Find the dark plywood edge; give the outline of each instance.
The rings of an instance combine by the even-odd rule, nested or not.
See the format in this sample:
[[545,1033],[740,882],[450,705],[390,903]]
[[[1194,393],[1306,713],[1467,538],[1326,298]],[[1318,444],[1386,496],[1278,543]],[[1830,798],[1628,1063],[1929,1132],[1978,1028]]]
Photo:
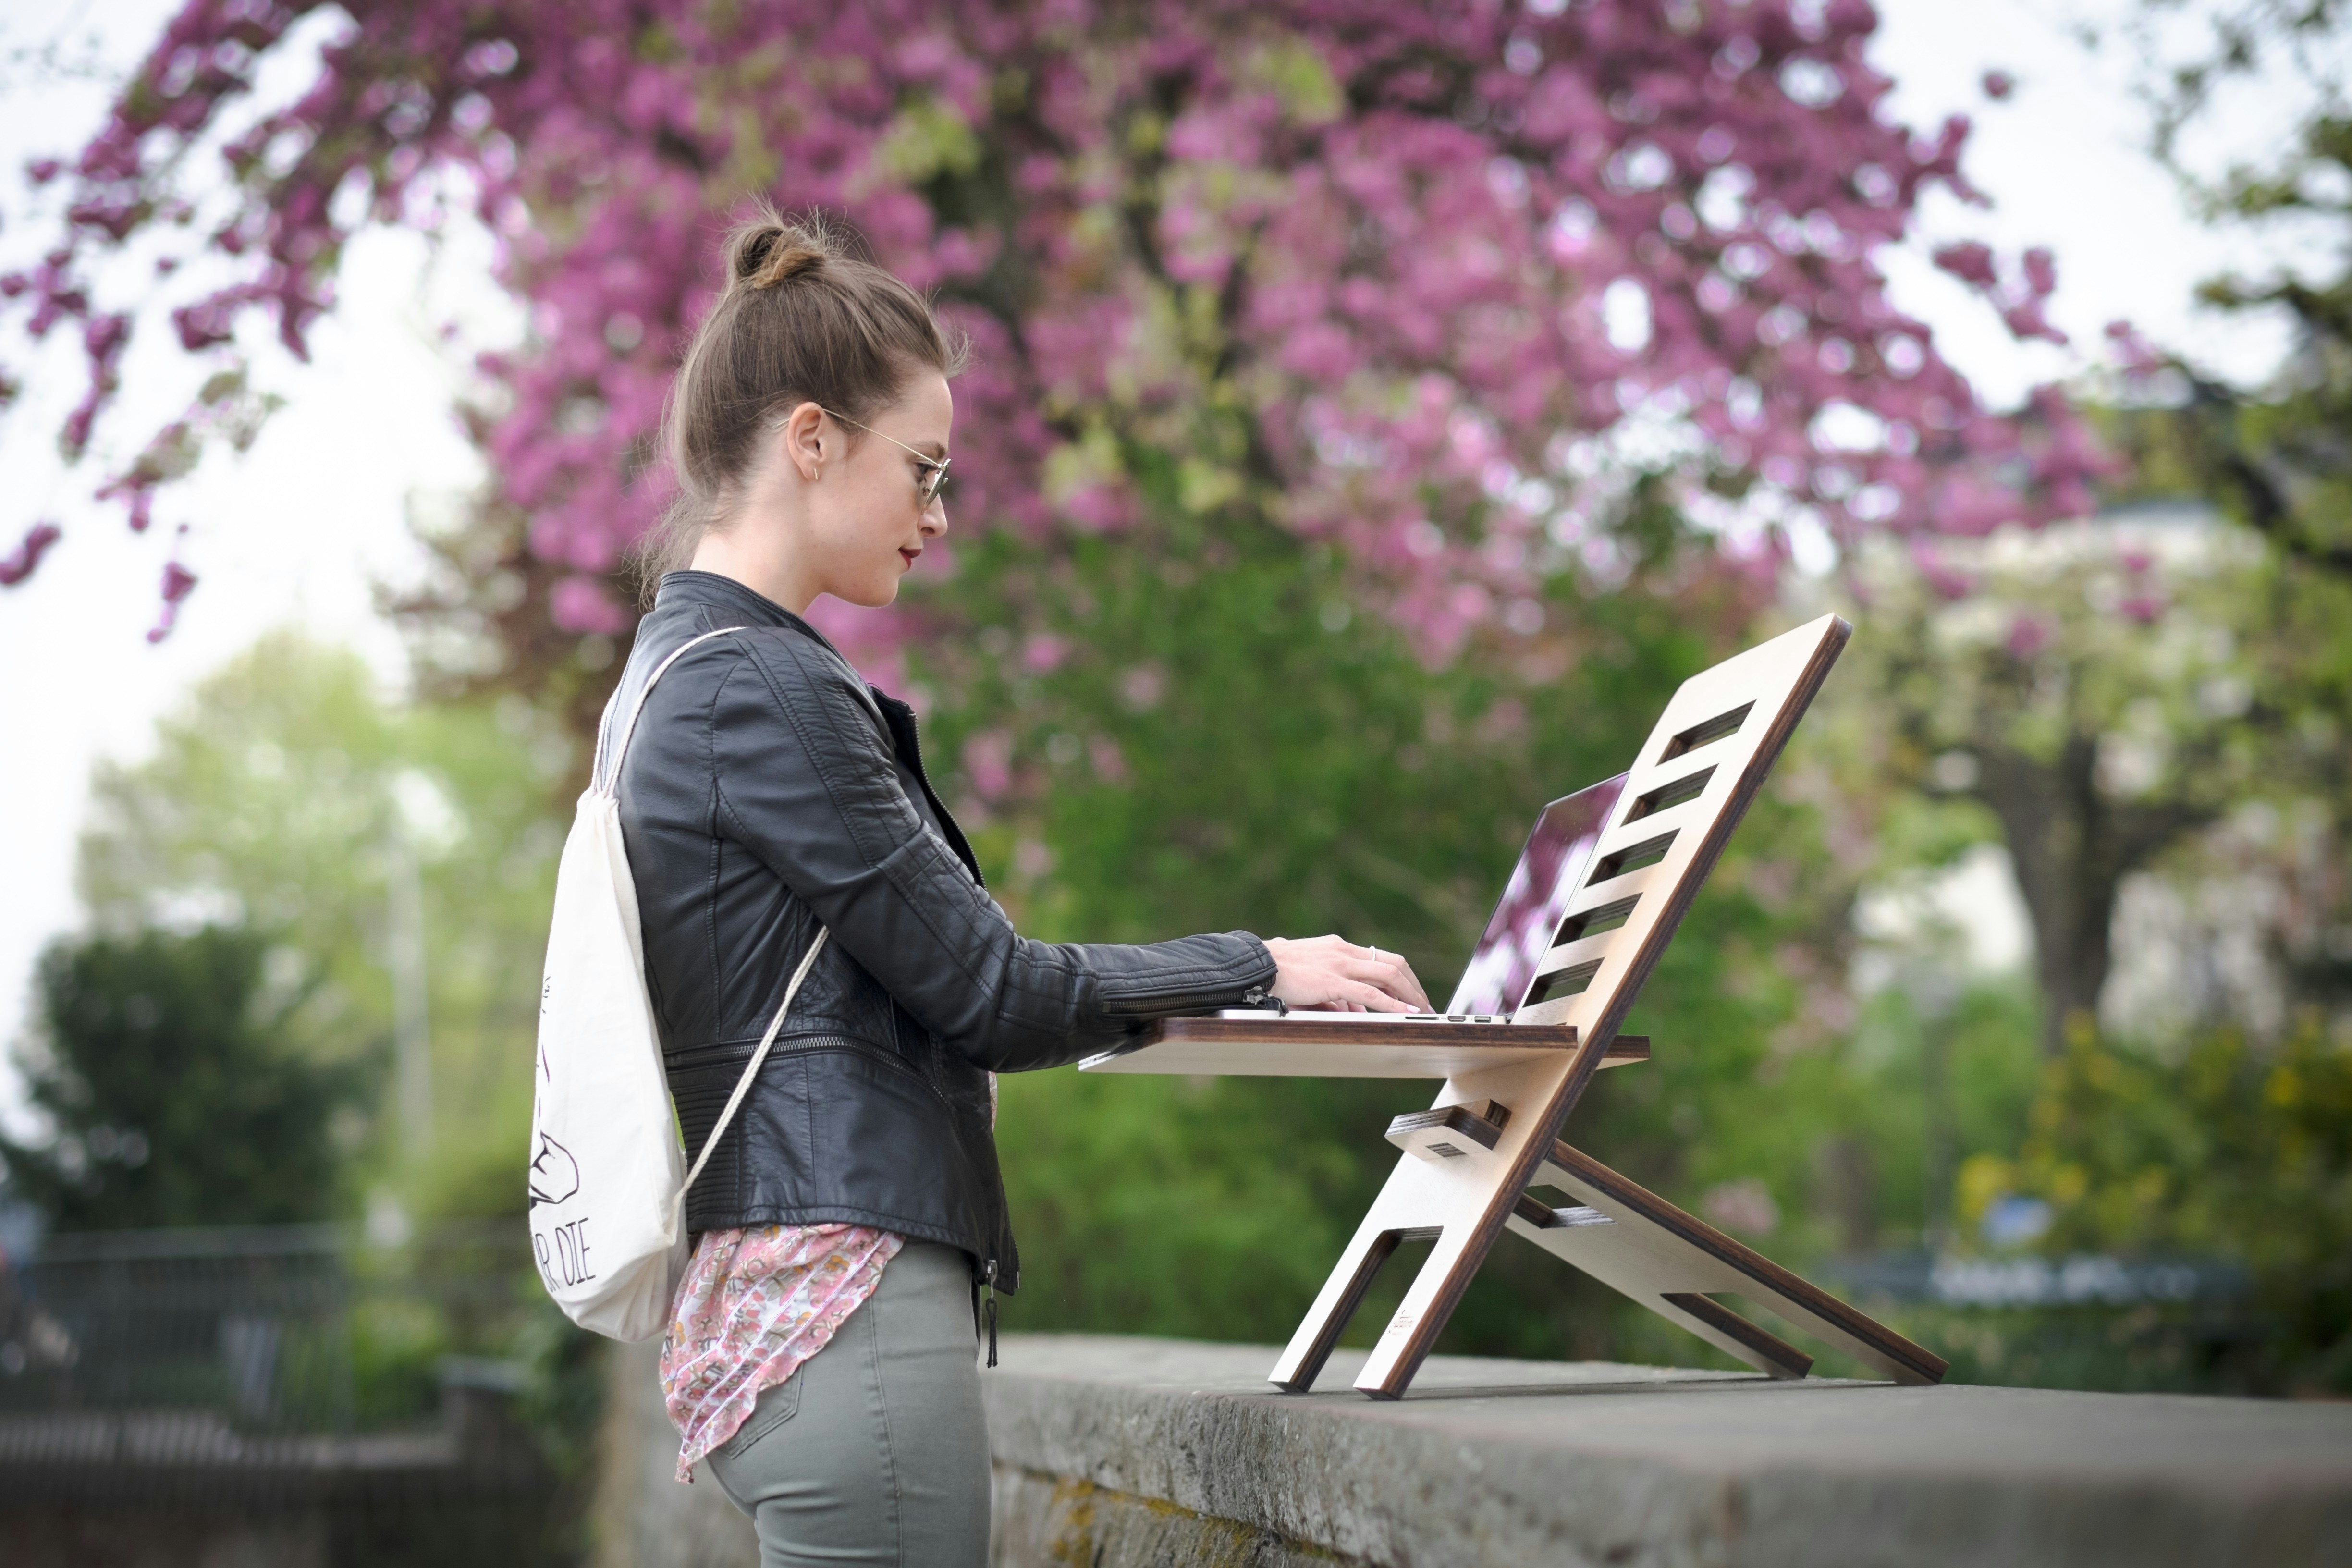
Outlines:
[[1538,1229],[1573,1228],[1614,1224],[1613,1218],[1602,1211],[1583,1205],[1547,1206],[1530,1195],[1523,1194],[1515,1206],[1514,1215]]
[[1348,1324],[1351,1321],[1373,1281],[1407,1236],[1401,1230],[1381,1232],[1370,1245],[1350,1283],[1318,1331],[1290,1381],[1276,1381],[1274,1385],[1286,1393],[1298,1394],[1310,1391]]
[[1331,1019],[1287,1019],[1270,1014],[1264,1019],[1177,1016],[1148,1025],[1138,1037],[1137,1046],[1180,1040],[1210,1043],[1240,1043],[1276,1038],[1308,1045],[1371,1043],[1402,1046],[1449,1046],[1470,1040],[1491,1041],[1519,1047],[1566,1048],[1575,1046],[1578,1033],[1573,1026],[1527,1026],[1397,1022],[1384,1023]]
[[1813,1358],[1702,1293],[1675,1292],[1662,1295],[1660,1300],[1704,1322],[1719,1332],[1747,1347],[1772,1365],[1774,1375],[1795,1379],[1808,1375]]
[[1940,1383],[1949,1367],[1947,1362],[1627,1178],[1562,1142],[1553,1142],[1549,1159],[1573,1178],[1736,1269],[1762,1282],[1931,1383]]
[[1412,1131],[1441,1131],[1455,1133],[1488,1150],[1494,1149],[1509,1118],[1508,1109],[1490,1100],[1483,1108],[1462,1104],[1444,1106],[1423,1111],[1402,1113],[1392,1120],[1385,1134],[1391,1142],[1400,1142]]
[[[1600,1068],[1605,1051],[1587,1047],[1577,1051],[1569,1071],[1543,1106],[1531,1110],[1540,1120],[1538,1133],[1527,1139],[1477,1219],[1455,1267],[1442,1279],[1431,1303],[1408,1333],[1403,1352],[1383,1384],[1358,1389],[1375,1400],[1392,1401],[1402,1397],[1505,1227],[1544,1159],[1549,1146]],[[1572,1032],[1573,1026],[1557,1026]]]
[[1684,874],[1669,891],[1664,911],[1633,957],[1609,1005],[1593,1024],[1594,1037],[1611,1042],[1712,870],[1852,636],[1852,625],[1840,617],[1832,617],[1834,624],[1813,652],[1801,677],[1735,785],[1732,794]]
[[[1125,1054],[1172,1040],[1213,1044],[1244,1044],[1276,1039],[1305,1045],[1385,1045],[1403,1047],[1446,1047],[1477,1044],[1522,1048],[1573,1048],[1579,1035],[1575,1026],[1381,1023],[1326,1020],[1282,1022],[1270,1016],[1267,1020],[1187,1016],[1160,1019],[1143,1026],[1117,1054]],[[1651,1039],[1644,1036],[1626,1036],[1612,1042],[1605,1056],[1618,1061],[1647,1061],[1651,1054]]]

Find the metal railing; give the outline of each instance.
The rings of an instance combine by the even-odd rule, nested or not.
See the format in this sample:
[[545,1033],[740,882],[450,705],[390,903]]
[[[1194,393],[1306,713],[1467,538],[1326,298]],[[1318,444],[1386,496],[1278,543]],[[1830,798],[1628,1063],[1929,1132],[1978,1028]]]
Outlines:
[[57,1235],[0,1272],[0,1498],[113,1494],[214,1496],[221,1487],[320,1500],[363,1489],[471,1493],[538,1488],[545,1471],[536,1443],[511,1408],[527,1375],[512,1352],[542,1305],[520,1219],[439,1225],[397,1247],[371,1247],[357,1227],[321,1226]]

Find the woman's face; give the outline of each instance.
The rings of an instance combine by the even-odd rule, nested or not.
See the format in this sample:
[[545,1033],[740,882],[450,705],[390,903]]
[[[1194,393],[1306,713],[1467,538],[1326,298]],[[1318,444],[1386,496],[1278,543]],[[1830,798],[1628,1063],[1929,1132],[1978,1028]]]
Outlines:
[[889,605],[929,542],[944,533],[948,526],[943,498],[921,499],[929,475],[921,458],[948,458],[954,405],[946,377],[935,372],[923,372],[898,401],[866,418],[863,431],[826,415],[819,437],[824,455],[821,482],[812,488],[810,520],[816,588],[849,603],[870,608]]

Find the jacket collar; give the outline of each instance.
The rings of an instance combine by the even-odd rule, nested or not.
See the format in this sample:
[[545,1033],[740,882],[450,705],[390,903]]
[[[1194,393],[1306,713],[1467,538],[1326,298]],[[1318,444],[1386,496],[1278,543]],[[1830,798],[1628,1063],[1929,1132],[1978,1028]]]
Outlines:
[[699,606],[719,613],[722,624],[785,626],[806,635],[847,662],[830,640],[807,621],[741,583],[721,574],[689,568],[665,573],[658,585],[654,612]]

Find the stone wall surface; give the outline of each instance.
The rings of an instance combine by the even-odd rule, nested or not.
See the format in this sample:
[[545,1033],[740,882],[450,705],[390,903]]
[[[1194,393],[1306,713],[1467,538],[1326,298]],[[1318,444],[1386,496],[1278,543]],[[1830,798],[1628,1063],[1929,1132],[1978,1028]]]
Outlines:
[[[1995,1568],[2352,1564],[2352,1405],[1955,1386],[1918,1389],[1825,1380],[1780,1384],[1751,1375],[1624,1365],[1432,1357],[1404,1401],[1371,1402],[1349,1387],[1362,1353],[1338,1352],[1315,1394],[1284,1396],[1263,1382],[1274,1349],[1120,1337],[1006,1336],[1000,1368],[984,1373],[995,1473],[996,1568],[1297,1568],[1339,1563],[1366,1568]],[[677,1449],[658,1397],[652,1346],[614,1347],[595,1568],[751,1568],[758,1556],[749,1526],[708,1478],[683,1488],[671,1478]]]
[[1404,1401],[1371,1402],[1349,1388],[1361,1353],[1337,1353],[1316,1394],[1283,1396],[1263,1383],[1274,1349],[1108,1337],[1010,1336],[999,1369],[985,1376],[998,1489],[996,1562],[1004,1568],[1050,1563],[1284,1565],[1336,1561],[1410,1568],[1480,1564],[1767,1565],[2312,1564],[2352,1563],[2352,1406],[1956,1386],[1928,1389],[1617,1365],[1432,1357]]

